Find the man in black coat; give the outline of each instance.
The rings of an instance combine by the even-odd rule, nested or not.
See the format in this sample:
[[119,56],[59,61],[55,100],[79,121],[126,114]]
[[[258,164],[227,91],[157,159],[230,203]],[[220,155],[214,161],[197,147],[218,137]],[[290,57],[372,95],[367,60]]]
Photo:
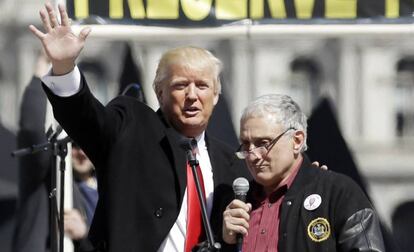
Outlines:
[[281,252],[312,251],[340,251],[344,252],[361,251],[381,252],[385,251],[379,223],[377,215],[364,193],[355,182],[348,177],[337,173],[320,169],[312,169],[309,160],[303,153],[306,149],[307,125],[306,117],[295,102],[287,95],[265,95],[250,103],[243,113],[240,124],[240,137],[241,145],[237,154],[239,158],[244,159],[254,179],[248,197],[248,204],[235,199],[231,202],[224,213],[223,232],[223,239],[230,244],[236,243],[236,234],[240,233],[244,235],[243,251],[277,251]]
[[52,63],[52,71],[43,80],[48,98],[52,104],[55,117],[70,136],[78,143],[95,165],[98,179],[99,200],[89,236],[94,251],[190,251],[192,245],[188,246],[187,235],[191,234],[192,230],[187,231],[187,208],[190,203],[187,199],[186,154],[179,146],[180,137],[195,138],[197,141],[197,155],[202,173],[208,212],[215,236],[221,239],[222,212],[233,197],[231,186],[233,180],[239,176],[248,176],[244,164],[235,158],[233,151],[220,141],[208,135],[205,130],[221,89],[219,75],[221,68],[221,62],[209,52],[201,48],[186,47],[170,50],[163,55],[159,64],[154,82],[154,87],[160,106],[157,112],[134,99],[126,97],[117,97],[105,107],[95,99],[89,90],[85,79],[75,65],[76,58],[79,54],[90,31],[87,27],[77,36],[72,33],[67,14],[63,6],[59,6],[61,24],[58,23],[53,9],[50,4],[46,4],[46,9],[40,12],[41,17],[46,33],[41,32],[33,26],[29,28],[40,40]]

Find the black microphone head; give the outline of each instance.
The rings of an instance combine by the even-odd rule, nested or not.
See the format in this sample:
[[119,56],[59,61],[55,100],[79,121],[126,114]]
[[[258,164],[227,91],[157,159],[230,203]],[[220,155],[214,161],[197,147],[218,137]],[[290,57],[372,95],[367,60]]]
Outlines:
[[179,145],[183,150],[188,151],[192,151],[193,147],[191,141],[192,140],[186,137],[181,137],[179,140]]
[[54,134],[59,135],[60,135],[60,134],[63,130],[63,128],[58,124],[56,127],[56,131],[55,129],[56,133]]
[[190,142],[192,150],[196,150],[197,148],[197,140],[195,138],[191,138]]
[[193,151],[196,149],[197,149],[197,140],[193,138],[181,137],[179,140],[179,145],[183,150],[188,151],[190,150]]
[[243,177],[238,177],[240,178],[235,179],[232,186],[234,191],[235,195],[246,195],[249,190],[249,183],[247,179]]
[[187,161],[191,162],[189,163],[191,164],[198,165],[198,161],[196,159],[196,154],[197,142],[196,140],[192,138],[192,139],[185,137],[181,137],[179,140],[179,145],[186,153],[187,157]]

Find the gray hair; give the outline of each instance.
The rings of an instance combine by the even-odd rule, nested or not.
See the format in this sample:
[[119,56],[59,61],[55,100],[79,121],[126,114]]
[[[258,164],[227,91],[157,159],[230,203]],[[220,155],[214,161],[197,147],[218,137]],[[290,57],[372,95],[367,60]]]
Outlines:
[[212,68],[212,73],[214,77],[214,87],[217,94],[221,94],[221,84],[219,75],[220,75],[222,68],[222,62],[209,51],[205,49],[196,47],[186,46],[188,47],[180,47],[172,49],[164,53],[161,58],[159,62],[153,84],[153,88],[157,95],[160,90],[163,84],[170,76],[169,70],[169,66],[174,64],[178,64],[182,66],[194,69],[202,69],[208,67]]
[[307,119],[306,115],[302,112],[299,106],[290,96],[277,94],[271,94],[267,95],[261,96],[252,101],[244,110],[240,122],[244,122],[247,118],[260,117],[270,115],[272,116],[276,124],[279,124],[283,126],[285,131],[291,127],[304,132],[304,143],[299,151],[304,152],[307,148],[306,139],[307,141]]

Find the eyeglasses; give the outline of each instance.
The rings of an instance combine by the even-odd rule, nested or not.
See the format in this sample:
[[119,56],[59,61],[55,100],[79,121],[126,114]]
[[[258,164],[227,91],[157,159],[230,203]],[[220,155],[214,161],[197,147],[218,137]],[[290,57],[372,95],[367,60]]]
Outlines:
[[292,130],[296,130],[295,128],[291,127],[286,130],[277,136],[269,142],[263,144],[259,146],[256,146],[252,149],[247,150],[243,150],[243,144],[241,145],[235,153],[238,158],[241,159],[245,159],[252,153],[256,155],[257,157],[261,157],[265,156],[272,146],[277,143],[278,140],[285,134],[289,131]]

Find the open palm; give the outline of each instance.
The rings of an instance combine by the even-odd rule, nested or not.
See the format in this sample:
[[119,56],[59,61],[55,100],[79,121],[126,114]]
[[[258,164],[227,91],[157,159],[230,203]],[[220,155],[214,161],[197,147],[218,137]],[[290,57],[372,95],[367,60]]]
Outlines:
[[30,29],[41,42],[47,55],[52,63],[53,73],[57,75],[65,74],[71,71],[75,65],[75,61],[83,47],[87,37],[90,32],[90,28],[84,28],[78,36],[73,33],[71,28],[69,19],[65,8],[61,5],[59,5],[59,9],[61,20],[61,25],[57,20],[57,18],[51,5],[49,3],[45,4],[46,10],[41,10],[40,15],[46,33],[41,32],[41,31],[31,24]]

